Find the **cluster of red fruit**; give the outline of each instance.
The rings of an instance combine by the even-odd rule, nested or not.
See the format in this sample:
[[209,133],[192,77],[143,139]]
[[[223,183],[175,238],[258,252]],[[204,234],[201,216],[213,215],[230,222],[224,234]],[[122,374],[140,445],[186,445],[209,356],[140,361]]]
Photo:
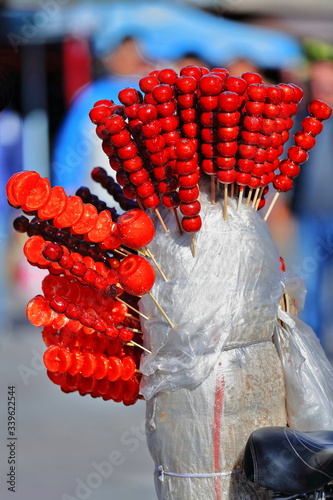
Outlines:
[[55,383],[59,385],[64,392],[78,391],[82,395],[89,394],[93,397],[101,397],[105,400],[111,399],[129,405],[135,403],[138,397],[140,376],[137,371],[139,360],[137,354],[129,347],[119,340],[109,339],[98,334],[85,334],[83,327],[74,334],[67,326],[63,328],[60,335],[59,330],[47,325],[43,331],[43,339],[47,347],[44,357],[44,361],[49,378]]
[[[204,172],[226,186],[231,185],[238,187],[238,192],[257,190],[255,200],[259,197],[258,208],[264,205],[263,197],[269,184],[273,183],[278,190],[287,190],[286,179],[296,175],[296,169],[291,169],[289,163],[282,163],[282,176],[276,176],[284,144],[288,139],[293,120],[303,96],[302,90],[293,84],[264,85],[260,74],[248,72],[239,77],[230,75],[225,68],[208,69],[195,66],[182,67],[179,75],[172,69],[155,70],[138,82],[143,95],[134,88],[124,88],[118,95],[121,106],[109,100],[97,101],[90,113],[90,118],[96,126],[96,133],[103,140],[102,147],[109,158],[110,165],[117,173],[117,182],[124,187],[124,194],[130,199],[136,199],[140,206],[157,209],[160,203],[175,210],[179,207],[183,216],[182,227],[187,232],[197,232],[201,225],[198,181]],[[304,140],[303,131],[294,135],[297,147],[309,149],[308,142],[318,131],[318,125],[313,123],[314,118],[319,121],[327,118],[331,112],[330,107],[320,101],[314,101],[310,106],[311,117],[305,120],[305,133],[309,135]],[[290,148],[288,156],[304,162],[303,155],[296,155],[295,148]]]
[[293,185],[292,179],[299,175],[301,169],[299,165],[305,162],[308,158],[308,151],[314,147],[316,143],[315,137],[322,131],[323,127],[322,121],[326,120],[331,117],[332,112],[331,108],[324,102],[318,100],[314,100],[309,104],[308,108],[310,115],[302,120],[302,129],[294,134],[295,146],[288,148],[288,159],[280,161],[279,168],[282,175],[277,175],[274,182],[274,187],[279,191],[285,192],[291,189]]
[[[154,226],[148,214],[138,209],[129,210],[113,221],[109,209],[98,211],[94,205],[86,203],[77,195],[68,197],[62,188],[58,186],[51,188],[48,179],[41,179],[38,173],[25,171],[15,174],[9,180],[7,186],[8,201],[13,207],[22,208],[27,216],[33,216],[32,221],[25,216],[18,217],[14,222],[14,227],[20,232],[27,232],[29,237],[24,246],[24,253],[29,263],[49,272],[42,282],[42,293],[28,302],[27,317],[37,327],[44,327],[43,337],[48,348],[44,356],[44,362],[51,379],[60,385],[65,392],[74,391],[132,404],[137,400],[140,375],[138,371],[141,352],[141,331],[137,303],[141,295],[150,292],[156,277],[154,269],[146,259],[135,252],[140,249],[144,249],[154,237]],[[94,169],[93,176],[102,175],[101,169]]]

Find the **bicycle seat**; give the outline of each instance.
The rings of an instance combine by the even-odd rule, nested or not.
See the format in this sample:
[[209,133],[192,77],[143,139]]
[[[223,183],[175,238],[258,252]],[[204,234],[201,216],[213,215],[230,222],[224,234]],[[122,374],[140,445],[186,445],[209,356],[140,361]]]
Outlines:
[[245,473],[248,479],[263,488],[287,495],[293,495],[311,492],[322,488],[333,479],[333,431],[320,431],[302,432],[286,427],[264,427],[253,432],[250,436],[246,445],[243,464]]

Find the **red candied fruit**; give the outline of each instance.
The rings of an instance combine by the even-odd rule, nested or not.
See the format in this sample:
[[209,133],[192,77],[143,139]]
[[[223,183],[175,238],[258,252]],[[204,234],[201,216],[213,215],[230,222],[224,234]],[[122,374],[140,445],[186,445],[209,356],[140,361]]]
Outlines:
[[236,170],[231,169],[229,170],[224,170],[218,171],[217,175],[218,181],[224,184],[229,184],[235,182],[237,177],[237,173]]
[[204,95],[215,95],[217,96],[222,91],[223,87],[223,81],[217,74],[213,74],[211,73],[201,77],[199,81],[199,88]]
[[141,295],[150,291],[155,281],[156,275],[154,269],[146,259],[137,255],[131,255],[124,258],[121,262],[118,269],[119,282],[125,291],[133,295]]
[[196,142],[190,139],[181,139],[175,143],[175,151],[176,155],[179,160],[188,160],[192,158],[196,151]]
[[324,120],[328,119],[331,115],[332,113],[332,109],[329,105],[322,101],[318,99],[314,99],[316,100],[312,100],[308,106],[308,109],[311,115],[312,115],[319,120]]
[[179,191],[179,197],[182,202],[187,203],[193,203],[199,196],[199,187],[195,186],[191,188],[180,188]]
[[144,199],[154,194],[155,190],[154,186],[151,181],[147,181],[141,184],[142,185],[137,186],[137,195],[142,198]]
[[180,208],[181,213],[185,216],[188,217],[192,217],[198,215],[200,212],[201,206],[199,201],[197,200],[191,203],[181,203]]
[[183,217],[183,218],[181,222],[182,227],[185,232],[195,232],[199,231],[202,225],[202,221],[200,216],[198,215],[194,217]]
[[[204,73],[202,71],[198,66],[192,65],[187,65],[180,70],[180,75],[183,76],[190,76],[194,78],[198,81]],[[208,70],[207,70],[208,72],[210,71]]]
[[168,193],[162,196],[162,202],[166,208],[177,208],[179,205],[180,201],[179,196],[177,192],[171,192],[173,193]]
[[173,96],[173,91],[170,85],[164,84],[159,84],[152,90],[153,98],[159,103],[163,103],[167,102],[171,100]]
[[157,119],[157,110],[155,106],[150,104],[142,104],[138,109],[137,115],[139,120],[143,123],[148,123],[153,121]]
[[[122,360],[123,367],[121,376],[122,380],[126,381],[133,377],[135,373],[136,368],[136,364],[132,356],[125,356]],[[121,338],[121,333],[120,336]]]
[[48,178],[40,178],[37,182],[33,189],[29,193],[24,203],[22,203],[22,209],[27,211],[32,212],[41,208],[46,205],[50,197],[51,193],[51,187]]
[[314,117],[310,116],[308,116],[302,120],[301,124],[304,131],[312,135],[317,135],[322,132],[323,126],[323,125],[321,121]]
[[13,197],[18,203],[18,205],[24,206],[27,198],[36,185],[40,177],[39,173],[32,171],[24,171],[18,175],[14,174],[9,181],[7,185],[9,189],[9,193],[6,194],[12,194],[12,197],[8,197],[10,203],[16,206],[16,204],[11,202]]
[[64,189],[60,186],[55,186],[51,189],[50,196],[44,205],[38,209],[38,217],[43,220],[49,220],[54,218],[62,213],[66,206],[67,201],[67,197]]
[[163,84],[174,85],[176,81],[178,76],[175,70],[174,70],[170,68],[166,68],[161,70],[160,70],[158,74],[158,80]]
[[43,256],[48,260],[52,262],[57,262],[62,258],[63,254],[63,250],[61,246],[55,243],[48,243],[44,248],[42,252]]
[[293,188],[293,183],[292,179],[284,175],[279,175],[275,177],[274,184],[274,188],[278,191],[282,192],[286,192]]
[[291,178],[297,177],[299,174],[301,170],[300,166],[296,163],[290,160],[282,160],[280,164],[280,170],[282,174]]
[[297,146],[306,150],[310,150],[311,149],[315,146],[316,142],[316,141],[315,137],[301,130],[301,131],[296,132],[294,135],[294,140]]
[[288,150],[288,158],[292,161],[301,164],[308,160],[309,155],[306,150],[298,146],[291,146]]
[[65,298],[58,295],[56,295],[50,300],[49,304],[52,310],[53,310],[58,313],[63,313],[65,312],[68,305],[68,301]]
[[119,330],[119,339],[125,342],[130,342],[132,339],[134,334],[133,331],[128,328],[124,327],[121,327]]
[[111,135],[116,134],[120,132],[125,129],[126,125],[126,123],[123,117],[117,114],[114,114],[107,119],[104,124],[105,130]]
[[160,83],[156,76],[152,75],[150,75],[146,77],[140,79],[139,84],[141,90],[145,93],[151,93],[155,86],[156,86]]
[[49,305],[48,301],[42,295],[38,295],[28,302],[26,309],[26,314],[28,319],[33,325],[37,327],[46,326],[50,326],[53,318],[54,314],[52,310]]
[[141,96],[137,90],[134,88],[129,87],[122,89],[118,94],[118,98],[121,103],[126,106],[130,106],[137,103],[141,101]]
[[246,81],[248,85],[258,83],[262,83],[262,78],[260,75],[260,74],[253,72],[246,72],[241,75],[241,78]]
[[138,209],[133,209],[126,212],[119,217],[117,223],[118,233],[125,245],[134,249],[138,249],[147,245],[152,241],[155,232],[153,223],[148,214]]
[[103,104],[95,107],[90,110],[89,115],[90,119],[94,124],[98,125],[104,123],[106,119],[110,117],[111,115],[111,111],[109,107]]
[[189,94],[195,92],[195,91],[197,87],[197,80],[192,76],[181,75],[176,81],[175,84],[178,91],[183,94]]
[[154,193],[143,200],[142,201],[143,205],[147,208],[157,208],[160,203],[159,197],[158,197],[156,193]]
[[226,79],[225,84],[225,89],[228,91],[234,92],[240,95],[244,94],[247,88],[247,83],[243,78],[231,75]]
[[218,97],[218,104],[221,111],[226,112],[235,112],[238,108],[240,104],[240,99],[239,95],[235,92],[227,91],[221,93]]

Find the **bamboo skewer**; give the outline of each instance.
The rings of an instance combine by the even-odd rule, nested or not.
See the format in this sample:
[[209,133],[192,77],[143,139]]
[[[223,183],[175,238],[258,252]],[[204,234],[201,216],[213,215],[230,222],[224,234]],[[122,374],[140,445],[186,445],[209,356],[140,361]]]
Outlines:
[[250,201],[252,196],[253,190],[253,188],[250,188],[249,192],[247,197],[246,206],[249,206]]
[[191,238],[191,248],[192,254],[195,259],[196,256],[196,250],[195,237],[195,233],[192,233]]
[[227,213],[228,195],[228,184],[224,184],[224,196],[223,213],[223,218],[226,222],[227,218]]
[[265,215],[264,219],[266,222],[268,218],[278,198],[280,194],[280,192],[276,192],[274,196],[266,214]]
[[255,192],[255,194],[254,198],[252,202],[252,207],[255,208],[259,193],[260,189],[261,188],[257,188]]
[[152,354],[152,352],[140,344],[137,343],[132,340],[129,342],[125,344],[129,346],[133,345],[136,346],[145,351],[149,353],[150,354]]
[[170,319],[165,312],[153,295],[151,292],[148,292],[148,294],[155,304],[166,320],[171,327],[172,328],[174,328],[174,326]]
[[211,201],[212,205],[215,205],[216,203],[216,190],[215,177],[213,176],[212,175],[210,180],[211,182]]
[[157,216],[160,223],[161,223],[162,227],[165,232],[168,232],[168,230],[160,213],[158,209],[156,208],[155,207],[155,212]]
[[140,199],[137,198],[136,201],[137,204],[140,209],[145,212],[145,208]]
[[258,199],[255,206],[255,209],[258,210],[261,199],[264,191],[264,187],[261,187],[259,192]]
[[165,282],[169,281],[168,280],[165,275],[161,268],[157,262],[154,256],[151,252],[146,246],[145,249],[145,250],[147,254],[152,260],[155,266]]
[[125,257],[129,254],[127,254],[121,251],[116,249],[112,249],[112,252],[114,252],[124,257]]
[[174,216],[176,221],[179,234],[182,235],[183,233],[182,227],[179,219],[178,213],[176,208],[173,208],[173,210]]
[[145,319],[148,320],[149,320],[149,318],[138,310],[118,297],[115,297],[115,300],[117,300],[122,303],[135,312]]
[[244,190],[244,186],[240,186],[239,191],[238,203],[237,208],[237,212],[241,211],[240,210],[241,205],[243,197]]

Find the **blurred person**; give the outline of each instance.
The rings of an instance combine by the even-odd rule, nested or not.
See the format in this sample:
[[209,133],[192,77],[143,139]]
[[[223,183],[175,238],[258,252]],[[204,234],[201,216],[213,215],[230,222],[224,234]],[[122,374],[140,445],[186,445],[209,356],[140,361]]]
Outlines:
[[[266,68],[299,64],[300,54],[299,42],[292,37],[275,31],[251,26],[215,16],[203,10],[185,5],[181,3],[156,2],[149,0],[139,0],[135,2],[126,2],[116,1],[107,6],[98,3],[84,7],[79,6],[70,13],[76,21],[89,18],[95,25],[92,43],[95,55],[101,62],[104,76],[87,87],[78,95],[66,116],[55,143],[52,167],[52,182],[56,184],[61,183],[71,194],[78,184],[90,182],[88,169],[101,163],[105,165],[105,156],[100,152],[96,155],[98,141],[88,117],[89,110],[97,100],[107,98],[116,101],[119,90],[127,86],[137,87],[139,78],[146,75],[159,64],[170,68],[170,61],[179,66],[179,62],[186,56],[194,56],[195,59],[206,60],[210,67],[227,64],[231,60],[244,58]],[[190,62],[182,61],[184,66]]]
[[[307,293],[304,311],[301,314],[301,318],[313,328],[326,350],[333,352],[333,318],[331,301],[333,297],[332,288],[327,282],[328,273],[333,271],[333,139],[333,118],[324,123],[323,132],[316,137],[316,146],[309,154],[309,159],[302,168],[301,174],[295,181],[295,187],[293,191],[292,210],[296,218],[298,244],[297,261],[292,267],[292,271],[305,280]],[[320,99],[333,107],[333,47],[330,58],[312,60],[309,65],[309,102],[313,99]],[[294,130],[299,130],[301,119],[309,114],[305,105],[302,113]]]
[[51,166],[52,181],[54,185],[62,185],[69,194],[73,194],[81,184],[90,185],[90,170],[97,165],[105,164],[106,157],[101,148],[100,141],[94,132],[94,128],[89,118],[89,112],[95,102],[99,100],[108,98],[117,102],[117,97],[120,90],[126,87],[138,87],[138,80],[156,68],[153,64],[145,59],[140,49],[139,43],[131,37],[126,37],[121,42],[111,53],[107,52],[99,62],[101,72],[103,76],[86,87],[76,96],[64,120],[55,143],[53,160]]

